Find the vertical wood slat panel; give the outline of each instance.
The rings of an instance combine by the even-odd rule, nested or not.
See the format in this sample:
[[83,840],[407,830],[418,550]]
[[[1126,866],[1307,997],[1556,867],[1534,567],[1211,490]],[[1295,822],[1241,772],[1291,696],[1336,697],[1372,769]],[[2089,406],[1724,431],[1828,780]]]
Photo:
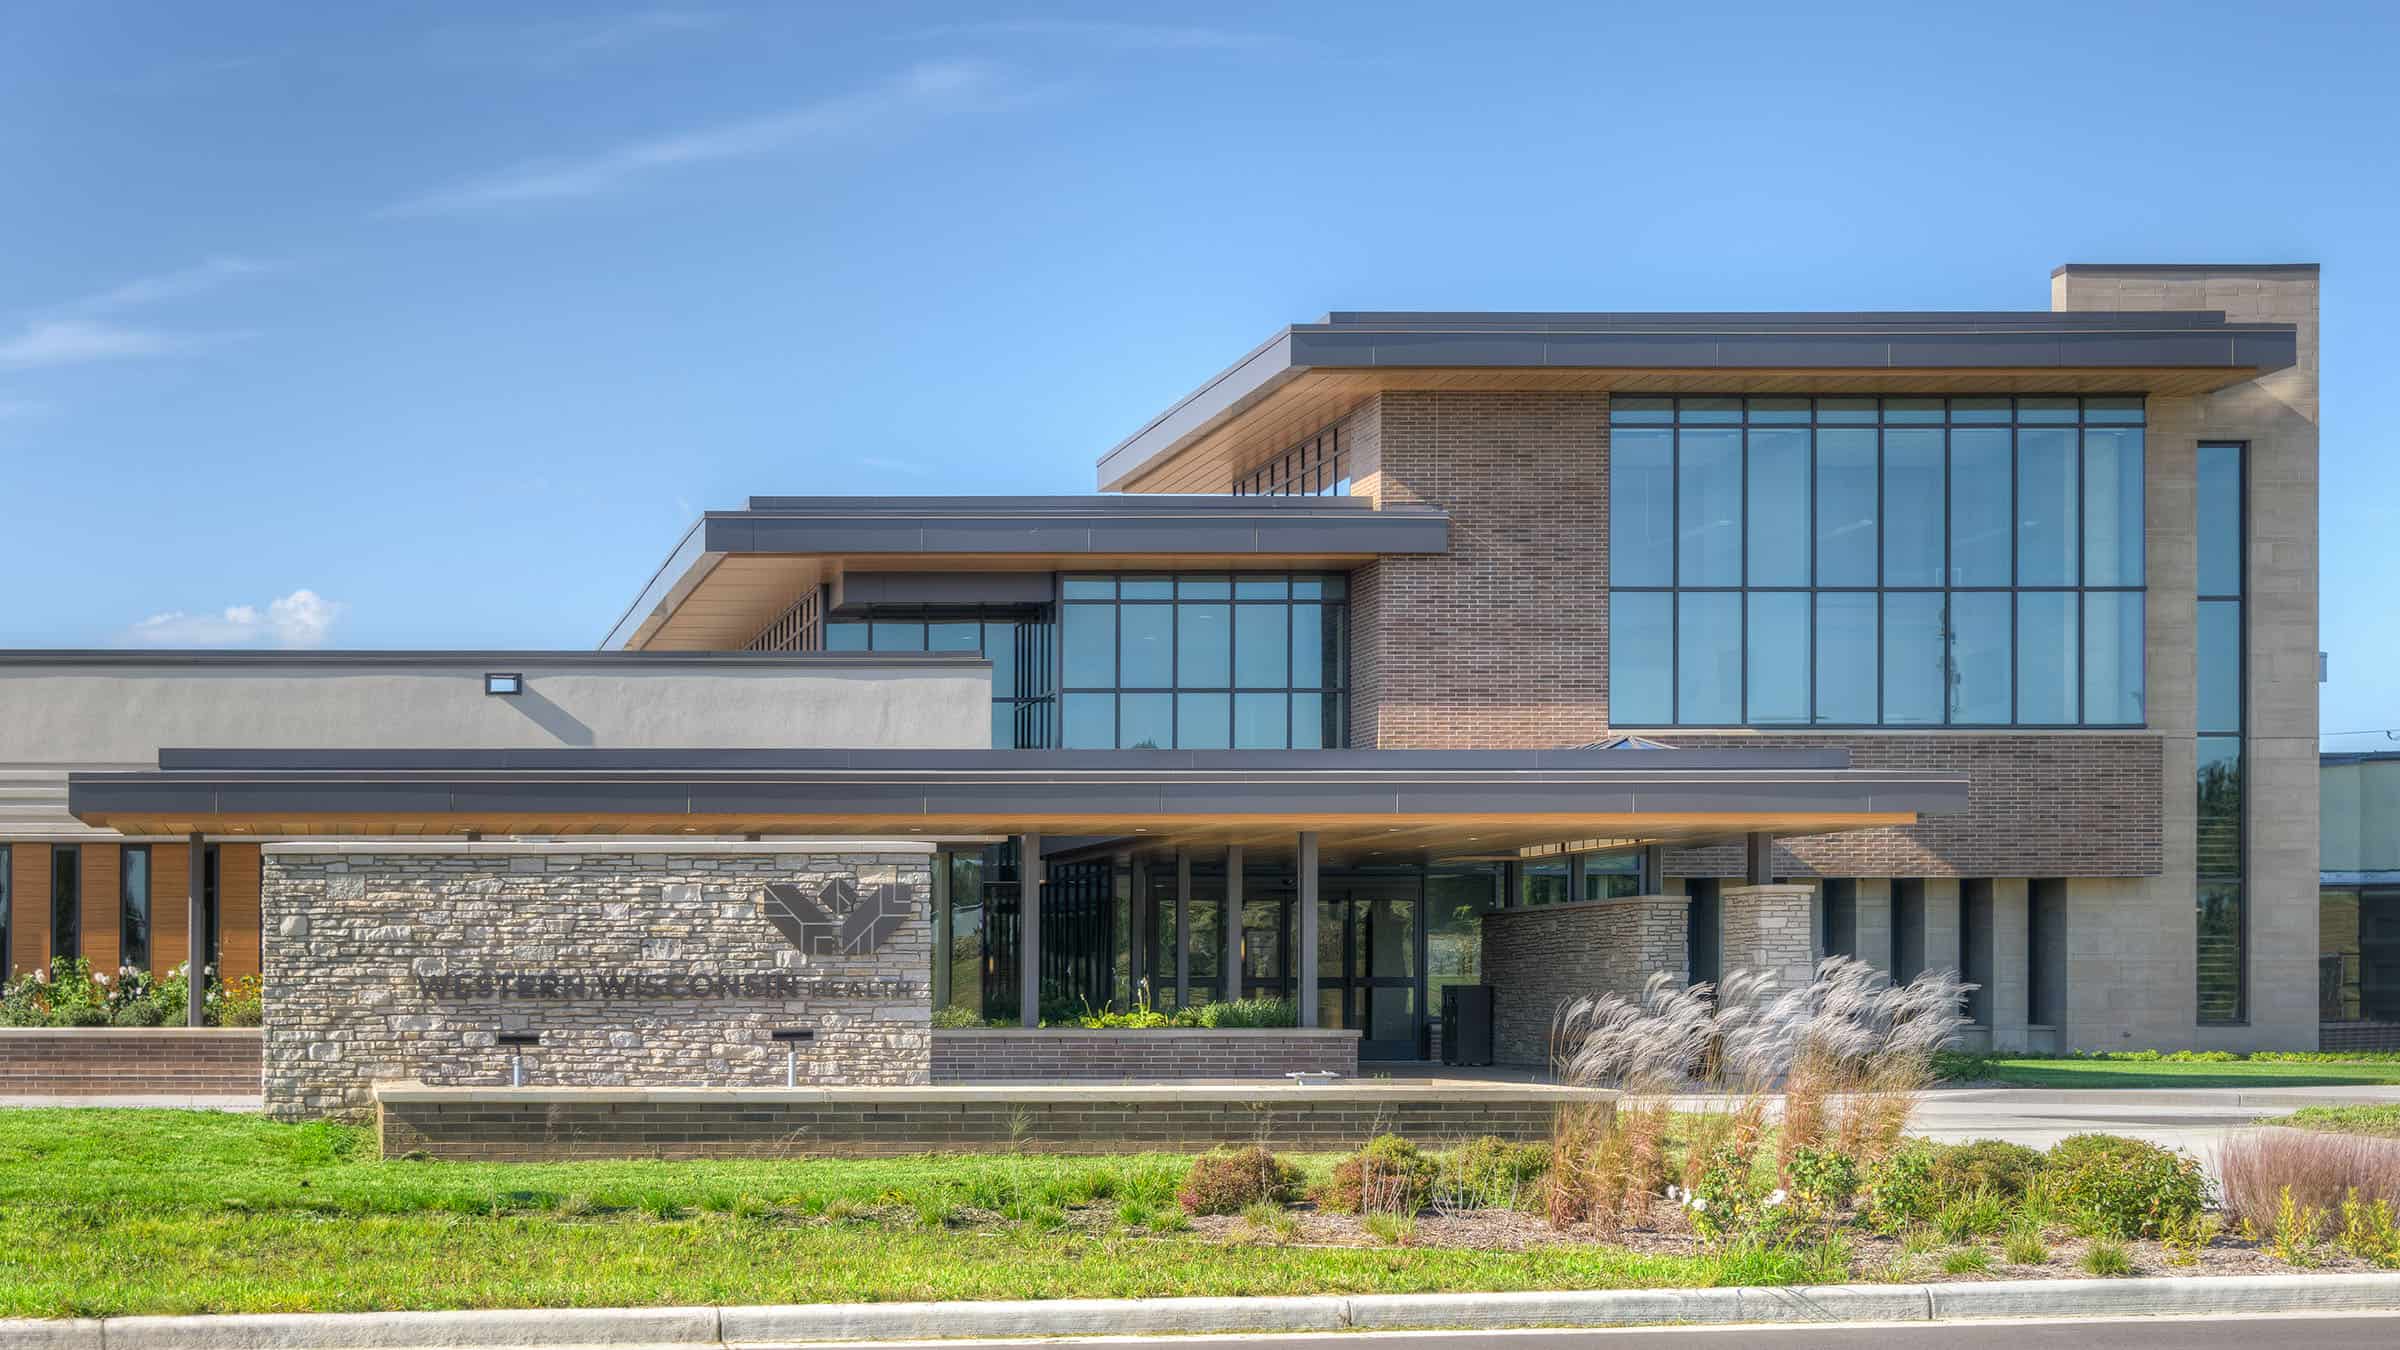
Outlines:
[[261,973],[261,849],[258,844],[220,844],[219,859],[219,924],[222,968],[221,977],[228,981]]
[[11,848],[13,877],[12,904],[11,960],[18,973],[46,970],[49,964],[51,939],[50,928],[51,850],[47,845],[19,843]]
[[187,891],[190,850],[187,845],[151,845],[151,871],[152,973],[165,976],[188,959],[188,902]]
[[119,966],[120,846],[111,844],[86,844],[80,846],[80,953],[94,974],[113,978]]

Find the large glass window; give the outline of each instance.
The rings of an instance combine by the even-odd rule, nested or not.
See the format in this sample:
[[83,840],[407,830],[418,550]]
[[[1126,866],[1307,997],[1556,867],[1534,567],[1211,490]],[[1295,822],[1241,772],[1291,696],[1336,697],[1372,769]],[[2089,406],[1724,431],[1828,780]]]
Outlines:
[[5,983],[13,972],[11,942],[13,858],[10,846],[0,843],[0,983]]
[[1639,397],[1612,401],[1610,700],[1614,725],[2130,726],[2144,723],[2143,399],[1984,396],[1953,398]]
[[151,851],[149,846],[124,846],[121,856],[120,877],[119,963],[122,968],[147,971],[150,967],[151,923]]
[[2196,912],[2198,1020],[2205,1025],[2245,1022],[2247,952],[2244,739],[2245,466],[2244,446],[2237,443],[2202,443],[2196,448],[2197,618],[2197,887]]
[[1068,748],[1135,748],[1264,749],[1341,747],[1346,738],[1346,588],[1342,575],[1244,573],[1080,575],[1063,578],[1060,616],[1062,744]]

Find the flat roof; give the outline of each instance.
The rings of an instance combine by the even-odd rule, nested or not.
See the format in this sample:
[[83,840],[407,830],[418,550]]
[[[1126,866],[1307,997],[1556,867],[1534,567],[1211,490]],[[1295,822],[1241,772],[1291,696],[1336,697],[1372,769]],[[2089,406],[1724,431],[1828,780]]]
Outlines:
[[1845,750],[1241,751],[613,750],[172,750],[162,751],[157,771],[72,774],[67,805],[80,820],[130,833],[313,836],[768,834],[985,837],[1023,833],[1104,837],[1157,847],[1245,845],[1270,856],[1310,829],[1334,859],[1501,856],[1569,841],[1701,842],[1761,831],[1796,835],[1900,824],[1967,809],[1967,780],[1959,774],[1850,768]]
[[457,649],[293,650],[192,649],[158,650],[96,649],[0,649],[0,669],[51,667],[172,670],[189,668],[354,669],[417,667],[453,667],[503,671],[519,668],[579,667],[628,670],[695,667],[761,668],[869,666],[940,666],[989,664],[985,658],[971,652],[805,652],[569,650],[461,650]]
[[1427,554],[1447,551],[1450,517],[1437,507],[1377,508],[1365,498],[1218,494],[969,496],[751,497],[747,509],[708,512],[695,524],[603,640],[603,647],[741,646],[808,588],[834,577],[854,558],[876,569],[1102,569],[1119,562],[1148,566],[1259,568],[1281,564],[1348,567],[1386,554]]
[[[1309,434],[1379,388],[1563,388],[1649,392],[1790,392],[1796,375],[1827,392],[2200,392],[2290,366],[2297,360],[2297,329],[2293,324],[2229,322],[2221,311],[1734,312],[1676,313],[1341,311],[1281,330],[1099,458],[1098,483],[1105,491],[1132,487],[1234,421],[1257,422],[1261,440],[1244,442],[1229,460]],[[1286,412],[1268,408],[1289,385],[1337,372],[1360,376],[1340,388],[1349,398],[1305,400]],[[1829,388],[1824,380],[1853,375],[1864,384]]]

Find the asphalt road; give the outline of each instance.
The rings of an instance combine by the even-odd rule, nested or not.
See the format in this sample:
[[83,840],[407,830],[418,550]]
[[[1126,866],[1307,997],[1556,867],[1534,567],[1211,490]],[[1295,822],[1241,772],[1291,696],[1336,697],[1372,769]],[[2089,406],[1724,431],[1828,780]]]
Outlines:
[[[1781,1350],[1833,1350],[1837,1347],[1872,1346],[1911,1350],[2179,1350],[2183,1347],[2288,1347],[2292,1350],[2385,1350],[2400,1344],[2400,1314],[2300,1314],[2249,1318],[2138,1318],[2036,1321],[1921,1322],[1819,1326],[1763,1326],[1447,1332],[1365,1332],[1292,1335],[1165,1336],[874,1343],[872,1350],[1155,1350],[1343,1350],[1487,1350],[1646,1350],[1734,1350],[1766,1344]],[[784,1350],[818,1350],[814,1343]],[[857,1342],[847,1342],[846,1350],[863,1350]]]

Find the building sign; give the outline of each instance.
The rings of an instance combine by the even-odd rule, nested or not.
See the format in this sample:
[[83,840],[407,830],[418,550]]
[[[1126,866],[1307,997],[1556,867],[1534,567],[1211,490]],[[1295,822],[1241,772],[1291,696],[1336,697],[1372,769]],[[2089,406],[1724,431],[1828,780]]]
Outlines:
[[927,984],[898,979],[833,979],[798,971],[725,973],[694,971],[631,970],[604,966],[556,969],[491,968],[415,976],[416,992],[431,997],[531,1000],[742,999],[803,998],[901,1000],[925,997]]
[[846,875],[828,878],[814,894],[796,883],[769,883],[759,895],[765,916],[806,956],[864,956],[886,947],[908,918],[912,908],[906,888],[894,883],[881,883],[863,888]]

